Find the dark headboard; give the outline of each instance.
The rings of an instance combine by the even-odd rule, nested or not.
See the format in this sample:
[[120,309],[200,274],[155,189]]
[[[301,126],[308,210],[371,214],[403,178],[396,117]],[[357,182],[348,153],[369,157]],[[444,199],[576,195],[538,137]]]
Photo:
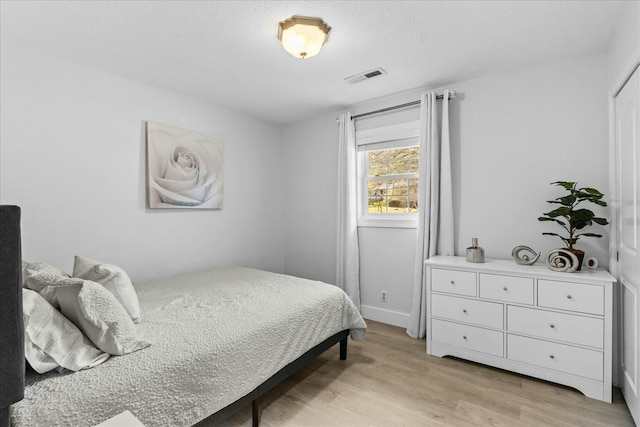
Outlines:
[[23,398],[24,394],[25,363],[24,352],[24,329],[22,307],[22,272],[20,218],[21,211],[18,206],[0,205],[0,385],[0,427],[9,426],[9,406]]

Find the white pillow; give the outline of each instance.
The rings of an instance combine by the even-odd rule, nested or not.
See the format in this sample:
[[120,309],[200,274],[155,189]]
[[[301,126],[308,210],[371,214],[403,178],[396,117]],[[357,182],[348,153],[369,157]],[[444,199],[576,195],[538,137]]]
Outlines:
[[113,294],[126,310],[134,323],[140,323],[140,310],[138,298],[134,287],[130,279],[124,270],[118,266],[104,263],[80,256],[75,256],[73,271],[73,277],[80,278],[96,282],[102,285]]
[[23,262],[23,270],[24,274],[23,278],[24,286],[29,289],[39,292],[48,284],[58,281],[61,277],[63,279],[71,277],[68,274],[56,267],[46,263],[29,263],[25,266]]
[[40,348],[29,340],[25,332],[25,358],[30,366],[39,374],[43,374],[55,369],[60,373],[65,370]]
[[61,280],[61,285],[48,285],[41,291],[41,295],[77,326],[100,350],[113,355],[124,355],[148,347],[148,343],[138,339],[135,326],[123,306],[116,300],[115,296],[99,284],[91,281],[74,278]]
[[62,276],[71,277],[71,275],[60,269],[50,264],[42,262],[33,262],[23,261],[22,266],[23,270],[28,269],[35,271],[49,271],[55,274],[62,275]]
[[110,356],[95,348],[76,326],[53,307],[38,293],[29,289],[23,289],[23,316],[25,328],[25,357],[35,371],[42,374],[59,367],[74,371],[94,367],[107,360]]

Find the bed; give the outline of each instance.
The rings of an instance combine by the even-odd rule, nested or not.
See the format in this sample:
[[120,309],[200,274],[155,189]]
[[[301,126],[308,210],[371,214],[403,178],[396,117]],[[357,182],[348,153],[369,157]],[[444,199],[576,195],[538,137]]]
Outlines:
[[[18,396],[10,411],[10,426],[96,425],[124,411],[129,411],[146,426],[162,425],[189,426],[203,421],[220,420],[243,405],[253,404],[253,425],[259,424],[258,398],[309,361],[334,345],[340,342],[340,359],[346,359],[347,338],[361,339],[367,325],[343,290],[329,284],[248,268],[234,267],[202,271],[135,285],[140,302],[141,322],[135,327],[139,336],[150,343],[150,347],[122,356],[113,356],[99,366],[75,372],[37,374],[27,368],[23,400]],[[4,296],[10,287],[15,292],[16,283],[6,284],[3,276],[2,292]],[[21,391],[20,378],[15,378],[17,393]],[[24,356],[19,355],[17,365],[24,364]],[[0,228],[10,223],[2,217]]]

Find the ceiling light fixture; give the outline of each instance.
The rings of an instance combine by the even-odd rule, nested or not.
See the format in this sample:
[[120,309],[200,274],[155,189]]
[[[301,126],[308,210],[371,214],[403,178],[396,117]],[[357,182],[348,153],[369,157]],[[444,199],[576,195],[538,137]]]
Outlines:
[[327,39],[328,34],[331,29],[321,18],[317,18],[300,16],[294,16],[279,23],[278,38],[281,42],[285,50],[295,57],[300,58],[307,58],[317,55]]

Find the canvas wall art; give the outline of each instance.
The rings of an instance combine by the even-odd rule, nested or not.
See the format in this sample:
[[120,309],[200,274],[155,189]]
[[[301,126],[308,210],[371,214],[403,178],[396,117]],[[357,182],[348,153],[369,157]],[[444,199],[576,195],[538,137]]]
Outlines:
[[149,208],[176,208],[221,209],[223,198],[223,139],[163,124],[147,121],[146,126],[147,150],[147,192]]

